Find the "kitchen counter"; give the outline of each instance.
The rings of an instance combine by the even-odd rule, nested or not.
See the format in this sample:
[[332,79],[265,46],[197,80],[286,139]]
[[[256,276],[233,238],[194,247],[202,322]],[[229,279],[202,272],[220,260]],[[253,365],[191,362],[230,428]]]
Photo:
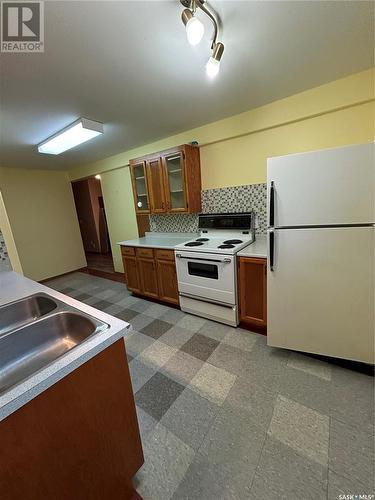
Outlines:
[[118,242],[119,246],[144,247],[148,247],[164,249],[174,249],[175,246],[186,241],[199,237],[199,233],[168,233],[146,232],[145,236],[137,239]]
[[244,257],[263,258],[267,258],[267,236],[262,234],[257,236],[255,241],[237,253],[237,257]]
[[110,325],[106,330],[96,333],[45,367],[10,389],[0,396],[0,421],[4,419],[25,404],[102,351],[119,339],[129,333],[131,329],[131,325],[63,294],[13,272],[0,272],[0,306],[36,293],[43,292],[65,303]]

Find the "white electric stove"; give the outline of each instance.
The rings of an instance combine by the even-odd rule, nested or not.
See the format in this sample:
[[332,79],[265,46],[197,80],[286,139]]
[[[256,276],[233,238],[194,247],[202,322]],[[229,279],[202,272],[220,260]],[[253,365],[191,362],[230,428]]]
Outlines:
[[254,241],[253,213],[237,213],[235,214],[200,214],[199,219],[200,236],[193,240],[180,244],[175,247],[176,266],[181,309],[186,312],[201,316],[234,326],[238,324],[236,257],[236,253]]

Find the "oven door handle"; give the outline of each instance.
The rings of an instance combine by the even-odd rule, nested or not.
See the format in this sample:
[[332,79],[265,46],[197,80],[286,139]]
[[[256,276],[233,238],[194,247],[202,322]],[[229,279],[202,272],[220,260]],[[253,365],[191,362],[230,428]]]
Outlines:
[[218,263],[230,263],[233,261],[229,258],[224,258],[223,260],[215,259],[202,258],[194,257],[189,257],[183,256],[177,252],[176,257],[180,259],[185,259],[193,261],[215,262]]

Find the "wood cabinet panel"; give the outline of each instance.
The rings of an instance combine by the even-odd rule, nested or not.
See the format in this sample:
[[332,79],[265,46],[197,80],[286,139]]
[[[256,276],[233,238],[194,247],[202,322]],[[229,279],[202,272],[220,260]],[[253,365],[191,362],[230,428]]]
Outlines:
[[267,280],[266,271],[267,273],[266,259],[241,257],[239,259],[239,291],[240,305],[240,321],[256,326],[265,327],[267,323]]
[[[200,152],[198,147],[190,145],[183,145],[130,161],[134,199],[137,214],[152,213],[197,213],[201,211],[201,183]],[[142,169],[144,165],[146,170],[146,184],[142,179]],[[142,193],[144,187],[148,189],[146,193]]]
[[153,259],[154,255],[154,252],[152,248],[142,248],[138,247],[137,249],[136,247],[136,253],[137,257],[151,259]]
[[129,256],[134,256],[135,254],[135,248],[133,247],[121,246],[121,251],[122,255]]
[[141,160],[137,160],[133,161],[131,159],[130,164],[130,173],[131,177],[134,201],[136,214],[149,214],[151,209],[150,208],[150,198],[149,191],[148,180],[145,161]]
[[140,281],[139,277],[137,261],[135,257],[126,256],[122,256],[123,261],[127,286],[129,290],[137,293],[141,293]]
[[144,237],[146,232],[150,231],[149,215],[143,215],[137,214],[136,217],[138,229],[138,233],[139,237]]
[[179,304],[178,285],[174,254],[173,250],[166,249],[122,247],[122,255],[124,266],[124,270],[128,289],[133,292],[144,296],[161,300],[171,304]]
[[159,298],[164,301],[175,304],[179,304],[179,300],[177,280],[176,269],[175,262],[168,260],[157,260],[157,269],[159,289]]
[[146,296],[154,298],[158,298],[159,294],[158,289],[157,273],[155,260],[149,259],[137,258],[137,263],[140,277],[141,285],[141,293]]
[[187,191],[185,169],[186,171],[185,159],[185,155],[184,151],[178,151],[180,152],[164,155],[162,158],[165,182],[165,192],[167,207],[167,211],[171,213],[187,212]]
[[174,252],[173,250],[163,249],[156,249],[155,251],[156,257],[157,259],[164,260],[170,260],[174,262],[175,260]]
[[144,462],[133,394],[124,342],[121,338],[2,421],[0,425],[0,439],[2,452],[0,456],[0,495],[2,500],[40,500],[44,499],[63,500],[109,500],[131,500],[135,494],[131,479]]
[[151,209],[152,213],[164,213],[166,210],[165,183],[164,178],[164,169],[161,158],[157,158],[146,162],[147,166],[147,175],[150,194],[151,205]]

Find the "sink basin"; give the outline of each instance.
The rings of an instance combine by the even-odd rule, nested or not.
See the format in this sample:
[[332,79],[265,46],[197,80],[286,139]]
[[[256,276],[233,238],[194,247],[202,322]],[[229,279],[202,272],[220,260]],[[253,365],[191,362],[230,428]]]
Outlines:
[[94,333],[106,329],[108,325],[96,319],[79,313],[68,311],[62,311],[50,315],[18,329],[5,334],[0,337],[0,395],[10,388],[49,364],[84,341]]
[[51,298],[42,294],[37,294],[0,307],[0,336],[9,331],[15,329],[33,321],[51,312],[57,308],[57,303]]

